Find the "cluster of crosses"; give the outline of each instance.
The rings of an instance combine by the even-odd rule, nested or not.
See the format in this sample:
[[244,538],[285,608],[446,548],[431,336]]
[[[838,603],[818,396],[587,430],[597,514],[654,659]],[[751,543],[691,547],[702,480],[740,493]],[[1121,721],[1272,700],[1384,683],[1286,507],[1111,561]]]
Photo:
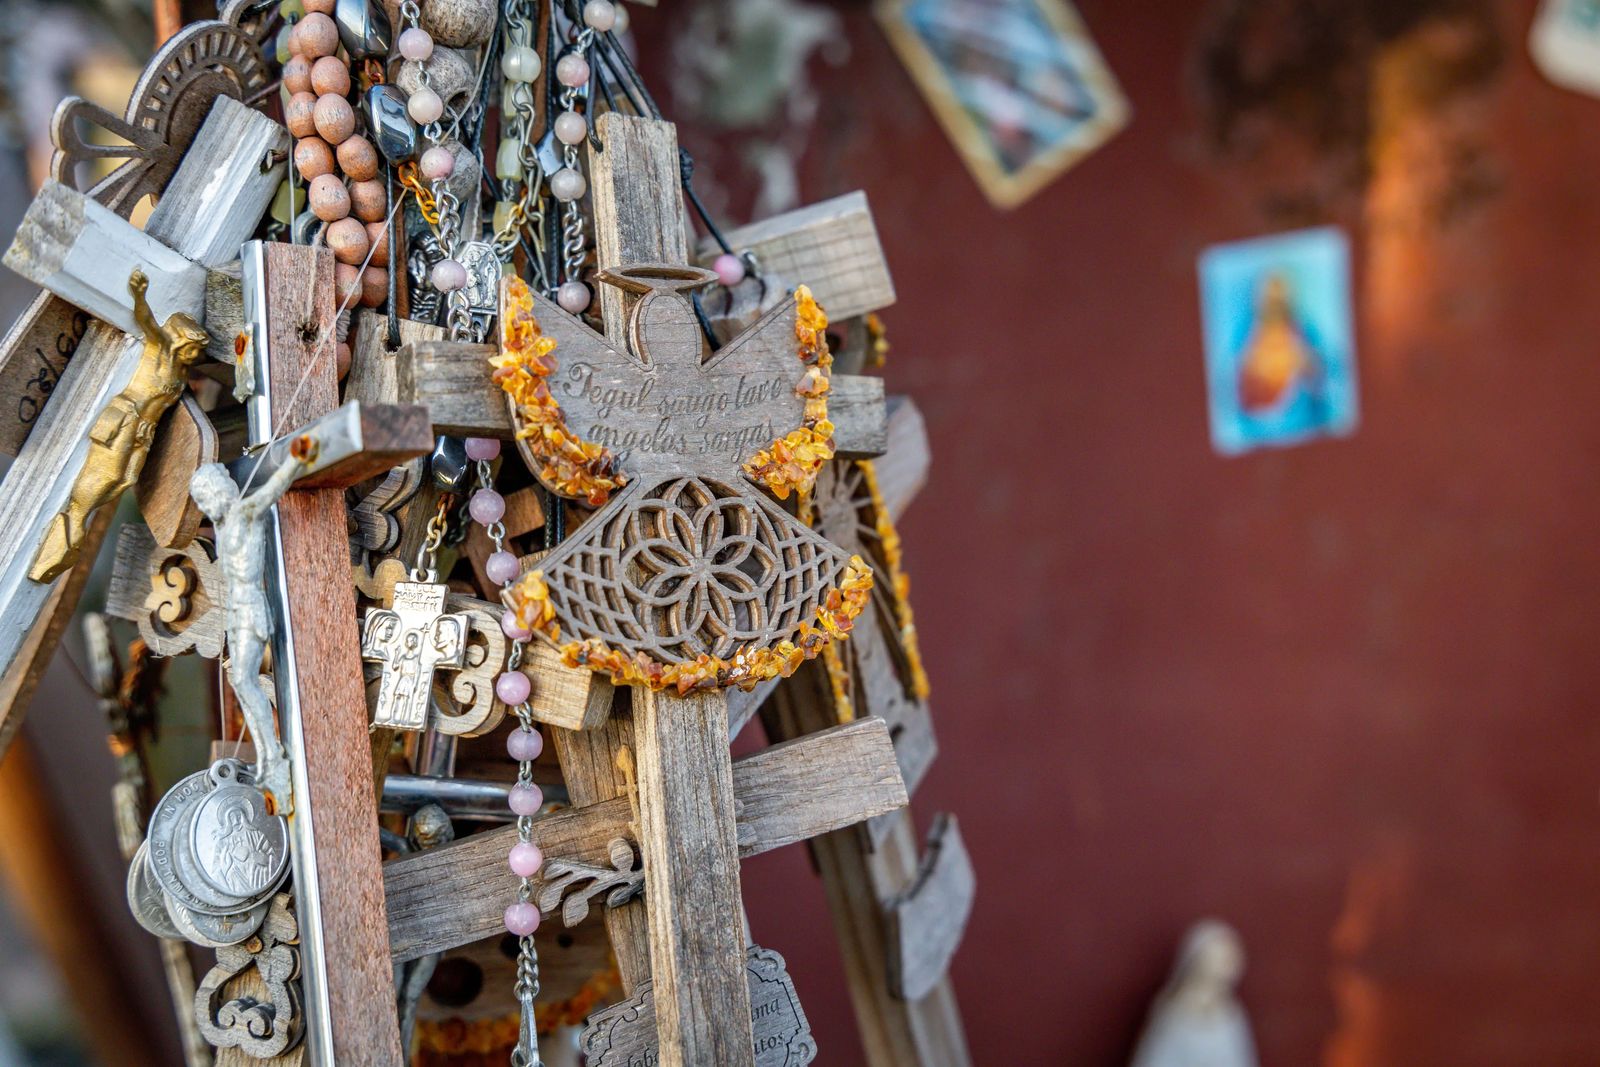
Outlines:
[[[248,1040],[221,1041],[216,1063],[402,1064],[395,985],[414,961],[467,957],[490,969],[517,881],[503,861],[517,829],[505,825],[385,857],[379,813],[416,796],[495,794],[492,767],[475,778],[389,772],[394,723],[373,718],[394,692],[441,737],[489,737],[506,715],[490,684],[507,653],[483,564],[490,549],[476,530],[459,549],[474,577],[451,588],[438,618],[413,619],[393,600],[446,490],[423,472],[440,435],[512,439],[513,418],[489,371],[493,346],[447,341],[436,326],[358,312],[347,379],[317,351],[335,316],[332,255],[324,248],[254,239],[284,171],[288,132],[245,102],[259,85],[249,30],[226,18],[189,27],[157,55],[124,120],[99,113],[100,125],[138,135],[114,178],[80,192],[71,169],[83,148],[64,131],[63,164],[32,205],[5,262],[43,290],[0,347],[0,389],[19,401],[0,414],[0,448],[15,457],[0,493],[0,755],[15,734],[38,678],[74,611],[122,491],[134,490],[143,519],[120,527],[105,611],[134,624],[154,655],[225,656],[226,555],[188,491],[192,474],[233,441],[232,476],[247,489],[276,477],[285,489],[267,526],[263,599],[273,617],[269,685],[288,770],[293,882],[262,937],[225,951],[199,991],[202,1014],[241,997],[265,1011],[302,1012],[295,1045],[266,1055]],[[875,594],[829,671],[819,659],[750,690],[620,687],[535,640],[522,661],[569,803],[536,816],[534,835],[547,858],[538,905],[569,925],[540,928],[547,997],[579,988],[610,946],[623,1003],[595,1009],[583,1037],[592,1063],[808,1063],[817,1053],[778,955],[749,944],[739,877],[743,857],[808,841],[834,916],[863,1043],[873,1065],[969,1063],[948,969],[973,898],[973,877],[954,818],[941,815],[921,842],[906,805],[936,751],[926,703],[910,681],[880,530],[908,504],[927,475],[927,445],[915,406],[866,374],[863,318],[893,301],[893,290],[864,196],[853,194],[730,232],[729,242],[754,254],[768,283],[808,284],[832,319],[837,350],[830,404],[838,452],[813,499],[816,534],[881,571]],[[675,129],[661,121],[606,113],[589,160],[599,266],[704,264],[717,249],[689,246],[683,219]],[[569,330],[559,356],[691,393],[705,359],[700,331],[628,330],[640,295],[610,284],[599,288],[603,335]],[[157,426],[134,460],[111,465],[104,413],[145,392],[155,353],[184,351],[166,396],[128,417]],[[505,531],[530,568],[539,562],[549,498],[532,487],[509,495]],[[242,423],[220,432],[189,379],[247,380]],[[670,450],[638,471],[737,481],[725,457]],[[740,348],[751,377],[798,376],[791,337]],[[758,713],[773,744],[735,762],[729,742]],[[425,627],[427,654],[404,668],[393,642],[412,624]],[[394,609],[395,625],[362,639],[361,616],[369,609]],[[169,94],[162,124],[129,125],[159,92]],[[146,192],[160,197],[142,231],[124,217]],[[757,294],[754,312],[721,327],[737,332],[784,294]],[[478,1010],[510,1008],[509,974]],[[310,438],[315,458],[291,465],[289,453]],[[567,505],[572,537],[582,536],[585,513]],[[612,509],[636,508],[639,496],[619,495]],[[261,992],[297,982],[293,998]]]

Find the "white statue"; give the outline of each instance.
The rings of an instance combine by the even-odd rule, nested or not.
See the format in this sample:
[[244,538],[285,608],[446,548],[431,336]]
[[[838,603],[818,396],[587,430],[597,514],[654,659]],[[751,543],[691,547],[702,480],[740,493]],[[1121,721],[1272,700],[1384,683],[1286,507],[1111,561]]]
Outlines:
[[189,495],[214,524],[219,565],[226,585],[227,675],[241,708],[256,754],[255,783],[273,799],[275,814],[288,815],[293,809],[289,760],[276,729],[272,708],[260,682],[260,669],[274,627],[274,615],[267,602],[263,583],[265,556],[265,519],[268,512],[317,454],[316,442],[304,435],[293,443],[290,455],[255,492],[243,496],[224,465],[217,463],[201,466],[191,478]]
[[1154,1002],[1132,1061],[1132,1067],[1259,1067],[1249,1023],[1234,991],[1244,969],[1244,951],[1238,934],[1226,923],[1207,919],[1194,925],[1187,934],[1170,978]]

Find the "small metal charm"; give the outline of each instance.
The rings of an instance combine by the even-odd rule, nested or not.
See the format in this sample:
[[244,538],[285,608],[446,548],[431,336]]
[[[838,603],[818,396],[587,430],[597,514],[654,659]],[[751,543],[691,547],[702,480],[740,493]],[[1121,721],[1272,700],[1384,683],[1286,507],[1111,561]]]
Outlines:
[[466,270],[468,279],[465,290],[467,306],[472,316],[474,334],[484,336],[497,313],[502,263],[492,244],[479,240],[462,245],[456,257]]
[[253,901],[275,891],[289,873],[287,819],[269,813],[265,795],[256,787],[241,782],[230,761],[217,761],[209,772],[219,784],[196,807],[188,827],[188,845],[203,880],[222,892]]
[[386,57],[390,49],[392,34],[389,17],[381,5],[371,0],[337,0],[334,15],[340,38],[351,59],[357,61],[371,57]]
[[167,903],[168,914],[187,940],[206,947],[221,948],[237,944],[250,938],[260,927],[267,913],[270,902],[265,901],[245,911],[224,915],[210,915],[184,908],[169,897]]
[[165,907],[165,894],[151,873],[148,863],[148,844],[142,841],[129,866],[126,885],[127,899],[131,913],[140,926],[157,937],[170,940],[182,940],[184,936],[173,923]]
[[390,164],[396,166],[409,160],[416,154],[418,143],[417,129],[407,113],[405,96],[392,84],[380,84],[370,87],[366,99],[366,109],[369,131],[380,152]]
[[444,605],[448,587],[439,583],[415,581],[395,584],[393,608],[371,608],[365,616],[362,639],[362,658],[384,664],[372,727],[421,730],[427,725],[434,670],[462,666],[470,622],[464,613],[444,614]]

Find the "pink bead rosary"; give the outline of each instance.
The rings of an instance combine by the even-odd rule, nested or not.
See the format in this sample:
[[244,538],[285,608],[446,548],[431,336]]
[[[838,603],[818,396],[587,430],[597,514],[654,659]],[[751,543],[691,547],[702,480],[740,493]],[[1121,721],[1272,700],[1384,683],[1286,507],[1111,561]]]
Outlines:
[[[527,675],[517,668],[524,644],[533,635],[520,626],[513,611],[504,611],[500,628],[513,643],[506,670],[497,676],[494,687],[497,699],[513,709],[520,723],[506,738],[507,753],[518,763],[518,781],[509,791],[508,804],[517,821],[519,841],[509,850],[508,866],[521,881],[517,899],[504,912],[505,929],[519,938],[531,937],[540,923],[540,911],[532,901],[532,882],[543,862],[543,853],[532,840],[532,819],[543,805],[542,791],[532,779],[533,763],[543,750],[544,740],[534,724],[528,704],[532,685]],[[485,569],[492,581],[504,587],[515,580],[521,569],[516,556],[503,548],[504,529],[499,524],[505,513],[505,499],[491,487],[492,474],[490,463],[500,455],[501,443],[496,439],[467,438],[465,446],[468,459],[478,464],[480,486],[469,499],[468,510],[472,519],[484,527],[497,549],[487,559]]]

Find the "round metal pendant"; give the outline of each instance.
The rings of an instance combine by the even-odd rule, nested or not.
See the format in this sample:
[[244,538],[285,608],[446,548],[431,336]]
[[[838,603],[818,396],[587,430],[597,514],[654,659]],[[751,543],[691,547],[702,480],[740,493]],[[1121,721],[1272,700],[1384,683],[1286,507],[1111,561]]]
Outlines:
[[247,911],[229,915],[217,916],[191,911],[168,897],[166,903],[169,915],[182,937],[195,943],[214,948],[237,944],[249,938],[259,929],[270,907],[270,898]]
[[223,900],[238,898],[253,902],[271,894],[284,881],[289,869],[287,819],[269,813],[265,795],[256,787],[241,780],[236,768],[222,760],[211,769],[217,786],[198,803],[188,826],[187,849],[205,886],[195,885],[195,892],[205,898],[219,893]]
[[126,885],[127,898],[130,910],[137,922],[150,933],[163,939],[182,939],[182,934],[172,921],[165,908],[165,895],[149,870],[147,844],[143,842],[130,863]]
[[152,814],[147,834],[148,866],[155,880],[172,901],[186,908],[210,908],[215,907],[196,895],[178,867],[179,832],[193,809],[216,785],[208,768],[186,776],[163,796]]

